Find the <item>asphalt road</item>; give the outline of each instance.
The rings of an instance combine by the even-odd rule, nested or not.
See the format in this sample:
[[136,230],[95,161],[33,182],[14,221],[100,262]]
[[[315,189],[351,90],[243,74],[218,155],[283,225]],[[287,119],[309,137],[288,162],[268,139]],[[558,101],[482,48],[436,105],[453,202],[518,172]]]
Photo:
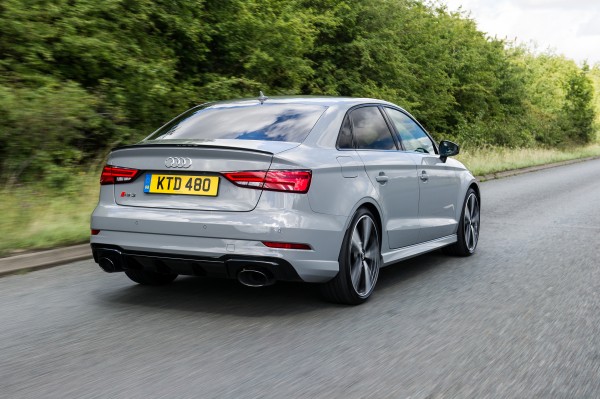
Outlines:
[[121,274],[105,274],[90,260],[0,280],[0,397],[16,398],[412,398],[600,398],[600,159],[483,183],[482,234],[477,255],[467,259],[447,257],[438,252],[422,256],[383,270],[374,297],[361,307],[344,307],[321,302],[313,285],[281,284],[262,289],[249,289],[231,281],[179,278],[173,285],[156,289],[136,286]]

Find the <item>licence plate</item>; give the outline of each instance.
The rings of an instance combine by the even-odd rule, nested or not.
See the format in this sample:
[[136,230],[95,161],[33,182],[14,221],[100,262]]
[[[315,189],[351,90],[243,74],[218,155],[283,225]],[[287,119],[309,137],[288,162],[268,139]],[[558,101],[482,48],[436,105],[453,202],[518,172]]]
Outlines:
[[201,176],[179,175],[146,174],[145,178],[144,189],[145,193],[171,194],[209,196],[218,196],[219,176]]

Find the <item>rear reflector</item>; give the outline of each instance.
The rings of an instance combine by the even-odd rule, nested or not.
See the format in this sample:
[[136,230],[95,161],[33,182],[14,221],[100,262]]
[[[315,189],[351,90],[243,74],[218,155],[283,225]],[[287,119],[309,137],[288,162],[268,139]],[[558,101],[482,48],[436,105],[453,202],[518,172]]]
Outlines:
[[312,174],[310,170],[271,170],[267,171],[250,171],[224,172],[223,176],[236,185],[249,188],[298,193],[307,193],[310,186],[311,178]]
[[91,235],[98,235],[100,232],[100,230],[95,229],[91,229]]
[[274,242],[270,242],[262,241],[262,243],[266,246],[271,248],[284,249],[310,250],[312,249],[309,244],[292,243]]
[[114,184],[125,183],[132,181],[140,174],[140,171],[136,169],[118,167],[114,166],[106,165],[103,169],[100,179],[100,185]]

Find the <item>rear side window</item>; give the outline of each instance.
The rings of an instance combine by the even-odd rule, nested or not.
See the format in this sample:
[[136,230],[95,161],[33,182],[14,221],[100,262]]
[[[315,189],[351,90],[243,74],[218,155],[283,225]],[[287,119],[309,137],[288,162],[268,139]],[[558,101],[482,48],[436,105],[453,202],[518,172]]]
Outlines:
[[396,146],[390,131],[380,111],[377,107],[370,106],[355,109],[350,113],[350,117],[352,125],[352,130],[356,149],[389,150],[395,150]]
[[149,136],[145,140],[185,139],[194,140],[204,140],[225,139],[303,142],[327,107],[319,105],[301,104],[260,104],[256,103],[246,104],[228,103],[230,104],[210,104],[193,108],[173,120]]
[[350,121],[350,117],[346,117],[342,125],[338,138],[337,147],[340,149],[350,149],[354,148],[353,145],[352,133]]

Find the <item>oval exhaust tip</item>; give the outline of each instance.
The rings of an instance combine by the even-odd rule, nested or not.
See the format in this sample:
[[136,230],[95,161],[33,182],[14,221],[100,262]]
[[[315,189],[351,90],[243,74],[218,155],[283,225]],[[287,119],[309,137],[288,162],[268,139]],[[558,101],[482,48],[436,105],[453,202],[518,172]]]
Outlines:
[[275,283],[275,279],[269,274],[262,271],[257,270],[253,269],[244,269],[239,272],[237,277],[239,282],[244,285],[250,287],[260,287],[267,286],[271,285]]
[[111,273],[115,272],[116,268],[113,261],[110,259],[106,257],[101,257],[103,258],[100,258],[98,263],[101,268],[107,273]]

